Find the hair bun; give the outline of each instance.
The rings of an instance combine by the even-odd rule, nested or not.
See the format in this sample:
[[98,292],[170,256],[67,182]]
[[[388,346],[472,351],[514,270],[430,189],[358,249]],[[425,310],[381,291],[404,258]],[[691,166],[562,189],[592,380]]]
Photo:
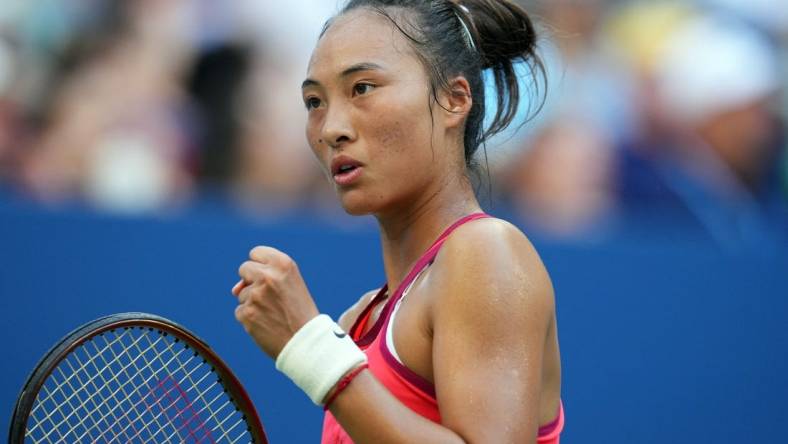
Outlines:
[[467,0],[453,1],[464,12],[464,8],[468,9],[477,49],[480,55],[482,69],[490,69],[495,83],[497,96],[497,107],[492,122],[483,135],[484,140],[502,131],[513,121],[519,107],[520,87],[515,65],[519,60],[529,65],[532,73],[541,72],[544,79],[544,68],[540,59],[536,53],[537,36],[535,27],[528,14],[519,6],[508,0]]
[[520,58],[526,60],[534,56],[537,39],[536,30],[529,16],[522,8],[508,0],[464,0],[455,2],[463,12],[467,9],[472,25],[476,45],[483,59],[482,68],[493,68]]

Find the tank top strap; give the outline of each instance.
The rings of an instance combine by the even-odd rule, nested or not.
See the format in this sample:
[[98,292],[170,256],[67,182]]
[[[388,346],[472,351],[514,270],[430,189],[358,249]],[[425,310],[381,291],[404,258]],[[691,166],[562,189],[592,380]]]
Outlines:
[[358,316],[349,333],[352,339],[359,345],[368,345],[371,339],[364,340],[364,333],[374,308],[384,301],[386,300],[386,294],[388,291],[388,286],[386,283],[371,300],[364,309]]
[[[454,223],[443,232],[417,263],[414,269],[416,275],[424,268],[433,261],[443,244],[451,233],[464,224],[471,221],[484,218],[489,218],[490,216],[485,213],[479,212],[463,217]],[[404,282],[402,286],[406,286],[410,284],[409,281],[406,285]]]
[[471,214],[460,219],[455,222],[444,231],[421,257],[417,261],[403,280],[398,286],[385,307],[381,317],[385,319],[389,317],[397,302],[402,296],[404,292],[425,268],[433,262],[443,244],[451,233],[464,224],[474,220],[491,217],[485,213],[481,212]]
[[[401,298],[404,291],[416,278],[422,270],[432,263],[444,242],[452,232],[465,223],[490,216],[482,212],[468,215],[456,221],[441,233],[441,234],[417,261],[393,293],[388,298],[384,297],[388,290],[388,286],[384,285],[378,293],[357,318],[350,330],[351,336],[361,348],[371,344],[377,335],[390,315],[397,301]],[[386,303],[380,316],[370,330],[363,334],[373,308],[385,300]]]

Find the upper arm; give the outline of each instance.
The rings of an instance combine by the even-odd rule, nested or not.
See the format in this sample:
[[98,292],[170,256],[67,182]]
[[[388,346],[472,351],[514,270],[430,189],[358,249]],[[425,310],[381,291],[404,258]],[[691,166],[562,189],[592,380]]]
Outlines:
[[537,432],[542,363],[545,340],[554,310],[552,285],[541,261],[530,243],[516,228],[502,221],[488,220],[483,223],[469,224],[460,228],[444,245],[436,261],[440,263],[431,274],[430,292],[436,296],[432,310],[434,380],[443,423],[470,442],[534,442]]
[[361,298],[353,305],[344,312],[338,319],[337,323],[345,332],[349,332],[358,317],[361,313],[371,301],[374,296],[378,293],[380,289],[376,289],[368,292],[361,296]]

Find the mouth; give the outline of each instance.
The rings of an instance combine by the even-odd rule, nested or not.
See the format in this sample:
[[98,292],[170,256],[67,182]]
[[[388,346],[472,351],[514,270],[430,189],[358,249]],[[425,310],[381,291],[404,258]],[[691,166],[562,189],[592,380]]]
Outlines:
[[359,162],[346,156],[340,156],[331,161],[331,170],[335,183],[341,186],[349,185],[357,180],[361,175],[364,166]]
[[353,171],[358,168],[360,168],[358,166],[349,164],[339,166],[333,173],[333,175],[342,175],[347,174]]

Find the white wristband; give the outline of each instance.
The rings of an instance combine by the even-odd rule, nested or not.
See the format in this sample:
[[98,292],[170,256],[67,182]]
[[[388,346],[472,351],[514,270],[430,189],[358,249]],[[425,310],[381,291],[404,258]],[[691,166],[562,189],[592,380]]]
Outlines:
[[327,315],[321,314],[308,322],[290,339],[276,359],[276,368],[287,376],[310,397],[315,404],[321,405],[328,393],[347,372],[368,360],[366,356],[347,334]]

